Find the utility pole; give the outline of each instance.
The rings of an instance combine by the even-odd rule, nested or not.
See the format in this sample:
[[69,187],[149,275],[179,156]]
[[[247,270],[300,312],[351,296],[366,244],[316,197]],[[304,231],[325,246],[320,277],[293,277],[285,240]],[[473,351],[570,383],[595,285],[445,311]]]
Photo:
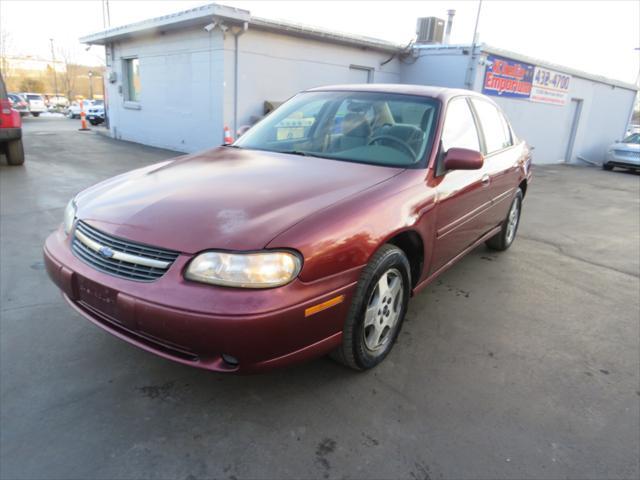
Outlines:
[[471,48],[469,63],[467,70],[465,82],[465,87],[468,89],[472,89],[474,81],[473,76],[475,67],[476,53],[477,32],[481,10],[482,4],[482,0],[479,0],[474,30]]
[[102,9],[103,29],[111,28],[110,27],[110,20],[109,1],[107,0],[102,0],[101,5],[102,5]]
[[54,81],[55,97],[56,95],[56,103],[58,100],[57,98],[58,96],[57,76],[56,71],[56,63],[54,51],[54,43],[53,38],[50,38],[51,52],[52,58],[52,62]]
[[107,27],[110,28],[110,15],[109,4],[109,0],[105,0],[106,7],[107,23]]

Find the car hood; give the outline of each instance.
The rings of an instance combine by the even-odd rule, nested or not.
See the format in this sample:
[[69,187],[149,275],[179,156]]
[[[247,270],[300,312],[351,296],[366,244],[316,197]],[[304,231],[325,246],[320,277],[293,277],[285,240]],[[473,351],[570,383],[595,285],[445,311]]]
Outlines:
[[609,149],[621,150],[635,152],[640,152],[640,144],[626,143],[620,142],[616,142],[609,147]]
[[78,218],[109,234],[134,241],[187,253],[208,249],[253,250],[264,248],[273,238],[302,219],[332,204],[397,175],[403,169],[276,153],[220,147],[212,150],[136,170],[108,180],[86,190],[77,196]]

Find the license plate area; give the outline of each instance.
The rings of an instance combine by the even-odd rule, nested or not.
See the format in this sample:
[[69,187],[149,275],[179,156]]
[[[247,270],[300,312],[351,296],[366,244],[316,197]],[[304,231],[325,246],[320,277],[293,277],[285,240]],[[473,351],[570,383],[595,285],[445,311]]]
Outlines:
[[92,281],[81,276],[77,275],[77,290],[80,300],[106,315],[117,320],[117,291]]

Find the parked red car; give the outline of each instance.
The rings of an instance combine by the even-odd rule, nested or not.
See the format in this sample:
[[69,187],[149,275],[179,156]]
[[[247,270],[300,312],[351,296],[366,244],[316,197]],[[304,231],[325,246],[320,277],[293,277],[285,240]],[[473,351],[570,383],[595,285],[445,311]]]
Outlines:
[[9,165],[22,165],[25,159],[22,139],[22,124],[20,112],[13,108],[12,102],[8,96],[3,78],[0,74],[0,152],[5,154]]
[[142,168],[105,181],[78,194],[66,208],[63,225],[46,240],[44,252],[48,273],[74,308],[97,325],[132,344],[178,362],[215,371],[258,371],[329,354],[356,370],[372,368],[389,354],[400,329],[410,296],[426,286],[465,254],[484,241],[491,249],[507,250],[516,235],[522,204],[531,176],[529,147],[515,135],[503,112],[487,97],[468,91],[405,85],[366,85],[317,88],[298,94],[249,130],[234,144]]

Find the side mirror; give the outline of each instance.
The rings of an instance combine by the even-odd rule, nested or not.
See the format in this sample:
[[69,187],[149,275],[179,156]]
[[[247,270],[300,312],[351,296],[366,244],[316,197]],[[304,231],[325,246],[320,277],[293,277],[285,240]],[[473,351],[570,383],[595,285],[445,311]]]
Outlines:
[[444,160],[444,168],[447,170],[476,170],[482,168],[484,161],[484,157],[480,152],[473,150],[461,148],[450,148],[446,153]]
[[240,127],[237,132],[237,136],[238,138],[246,133],[251,127],[250,125],[244,125]]

